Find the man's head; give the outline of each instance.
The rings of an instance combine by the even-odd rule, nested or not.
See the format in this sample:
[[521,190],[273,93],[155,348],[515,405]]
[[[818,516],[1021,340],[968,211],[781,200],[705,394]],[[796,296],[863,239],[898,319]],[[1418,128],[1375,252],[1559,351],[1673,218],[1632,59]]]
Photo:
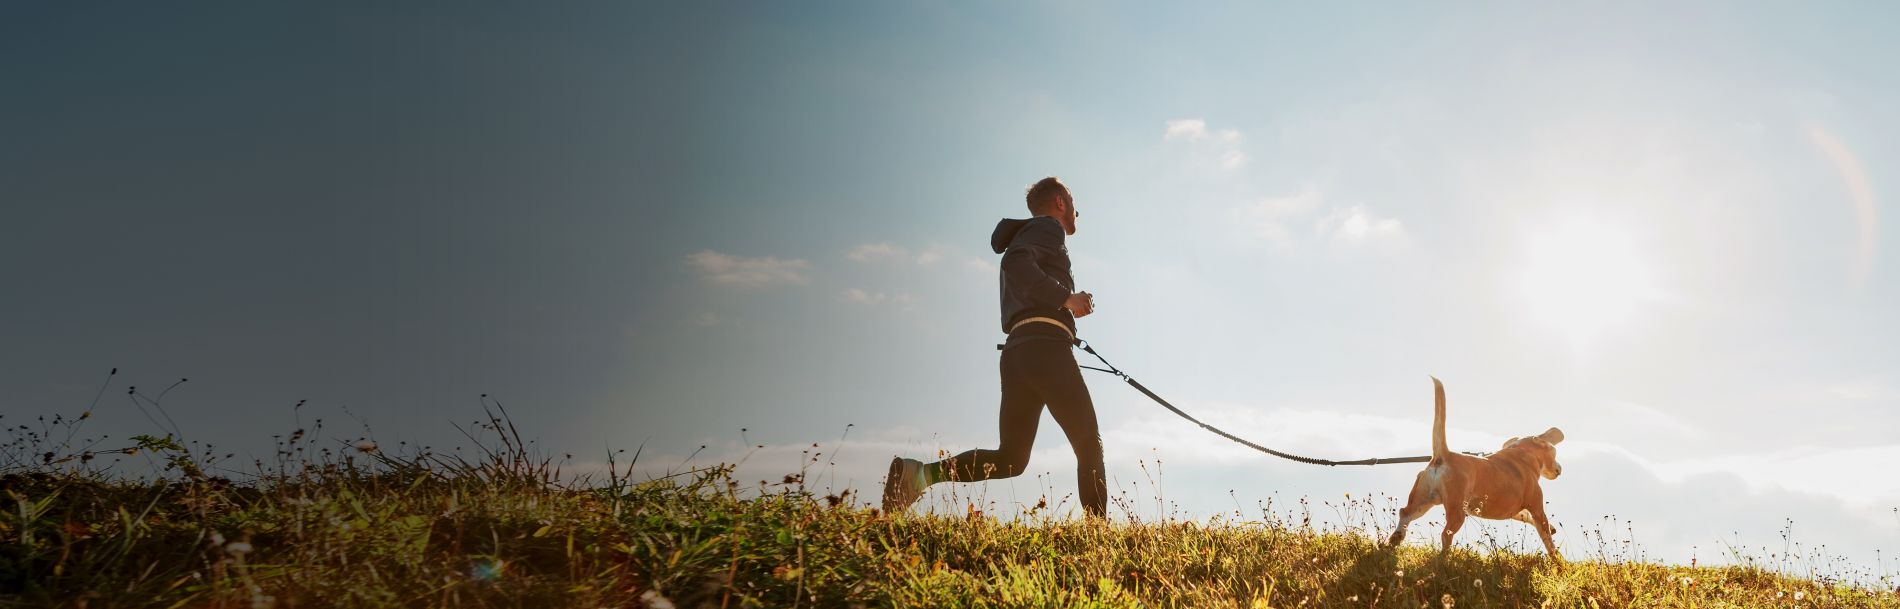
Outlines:
[[1051,216],[1059,221],[1067,234],[1073,235],[1076,231],[1076,223],[1077,215],[1073,197],[1068,188],[1058,178],[1051,176],[1038,181],[1029,188],[1026,194],[1027,209],[1035,216]]

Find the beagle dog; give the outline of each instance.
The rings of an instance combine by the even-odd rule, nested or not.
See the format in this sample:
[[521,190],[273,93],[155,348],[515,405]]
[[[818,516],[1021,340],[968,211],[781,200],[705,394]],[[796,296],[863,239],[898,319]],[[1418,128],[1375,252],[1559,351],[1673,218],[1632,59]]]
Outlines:
[[1554,531],[1545,512],[1539,477],[1555,480],[1563,470],[1556,458],[1555,445],[1564,440],[1562,431],[1554,427],[1537,436],[1511,438],[1499,451],[1485,458],[1449,451],[1445,438],[1446,400],[1443,384],[1433,376],[1435,392],[1435,414],[1432,439],[1432,460],[1417,477],[1404,507],[1399,510],[1399,525],[1388,540],[1388,545],[1397,546],[1404,538],[1409,524],[1435,506],[1445,505],[1446,520],[1441,536],[1441,554],[1448,551],[1467,516],[1495,519],[1514,519],[1533,524],[1551,558],[1562,560],[1551,537]]

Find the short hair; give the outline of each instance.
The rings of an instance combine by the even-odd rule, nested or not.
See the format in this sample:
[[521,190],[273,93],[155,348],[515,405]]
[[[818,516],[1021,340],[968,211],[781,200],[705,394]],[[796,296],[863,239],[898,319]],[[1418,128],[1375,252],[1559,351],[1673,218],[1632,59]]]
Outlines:
[[1070,195],[1069,190],[1057,177],[1051,176],[1039,180],[1028,188],[1025,198],[1027,207],[1031,213],[1041,213],[1052,211],[1057,197],[1066,197]]

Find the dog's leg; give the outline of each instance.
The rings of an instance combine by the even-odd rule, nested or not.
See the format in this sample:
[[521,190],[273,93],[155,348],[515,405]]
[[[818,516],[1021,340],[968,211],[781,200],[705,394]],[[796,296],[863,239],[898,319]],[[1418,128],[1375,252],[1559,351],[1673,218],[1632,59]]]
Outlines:
[[1406,535],[1409,524],[1426,513],[1434,506],[1439,504],[1439,488],[1440,481],[1436,471],[1431,467],[1419,473],[1409,494],[1407,504],[1398,511],[1399,521],[1397,528],[1388,539],[1388,545],[1395,547],[1401,543]]
[[1399,510],[1399,524],[1388,540],[1388,546],[1397,547],[1403,540],[1407,532],[1410,523],[1422,516],[1436,504],[1415,499]]
[[1530,514],[1531,520],[1549,554],[1554,559],[1561,562],[1562,558],[1555,547],[1552,535],[1554,529],[1550,524],[1542,503],[1538,502],[1527,509]]
[[1452,546],[1454,537],[1461,528],[1467,516],[1465,509],[1464,500],[1461,498],[1455,501],[1448,499],[1445,504],[1446,522],[1441,535],[1441,557],[1448,553]]

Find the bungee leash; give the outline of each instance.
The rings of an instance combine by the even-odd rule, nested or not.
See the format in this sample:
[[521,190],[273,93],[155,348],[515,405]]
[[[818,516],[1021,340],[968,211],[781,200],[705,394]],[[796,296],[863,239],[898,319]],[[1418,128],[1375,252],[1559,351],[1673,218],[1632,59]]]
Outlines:
[[[1144,386],[1128,374],[1115,367],[1089,345],[1087,341],[1077,338],[1073,344],[1099,360],[1105,368],[1077,364],[1079,367],[1111,374],[1119,377],[1132,387],[1175,414],[1212,433],[1266,454],[1302,463],[1329,466],[1354,465],[1374,465],[1408,463],[1423,463],[1432,461],[1432,456],[1419,456],[1363,459],[1346,461],[1313,458],[1290,454],[1260,445],[1229,433],[1199,420],[1180,409]],[[1485,456],[1479,453],[1464,453],[1476,456]]]

